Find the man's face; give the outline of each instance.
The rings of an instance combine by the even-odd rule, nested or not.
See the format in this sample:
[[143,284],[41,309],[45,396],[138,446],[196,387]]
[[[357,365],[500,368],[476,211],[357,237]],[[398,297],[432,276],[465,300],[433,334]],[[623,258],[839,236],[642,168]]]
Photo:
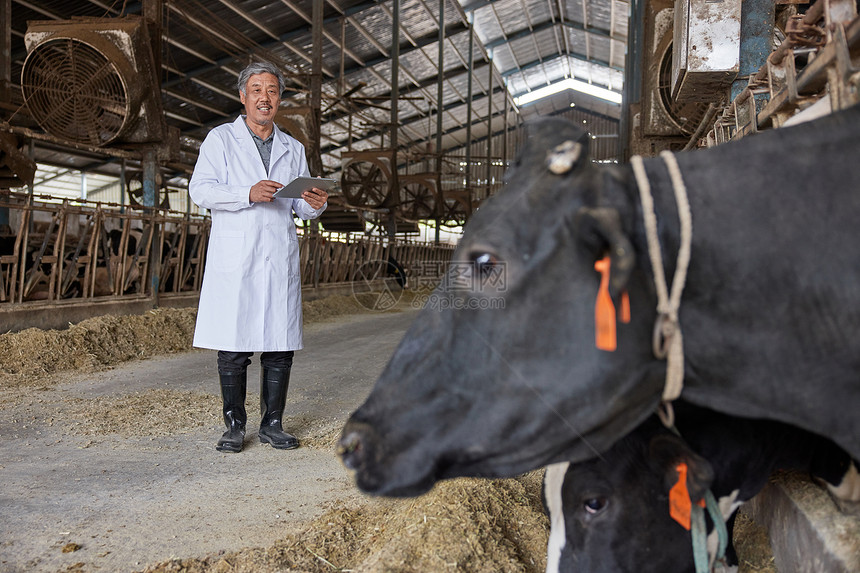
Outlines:
[[240,99],[245,108],[247,120],[260,125],[272,124],[280,101],[280,92],[277,77],[269,73],[251,75],[246,84],[245,93],[240,92]]

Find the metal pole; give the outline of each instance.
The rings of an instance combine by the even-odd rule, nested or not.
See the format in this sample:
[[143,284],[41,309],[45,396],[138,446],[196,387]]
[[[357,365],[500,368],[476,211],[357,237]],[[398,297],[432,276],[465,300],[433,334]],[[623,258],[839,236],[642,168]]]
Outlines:
[[[0,103],[11,105],[11,0],[0,0],[0,43]],[[0,225],[9,225],[9,211],[8,207],[0,207]],[[0,107],[0,118],[4,118],[8,116],[9,110]]]
[[149,148],[143,152],[142,161],[142,169],[143,207],[156,207],[158,203],[157,198],[158,192],[157,188],[158,170],[157,154],[155,148]]
[[150,21],[150,27],[149,32],[153,55],[153,59],[155,67],[155,76],[160,82],[162,75],[161,63],[162,55],[162,33],[163,11],[163,0],[147,0],[143,2],[143,16]]
[[160,253],[161,243],[158,239],[156,216],[156,208],[158,204],[158,170],[157,153],[155,147],[150,147],[142,153],[142,163],[143,205],[151,217],[151,240],[149,270],[152,302],[154,307],[158,307],[159,276],[161,252]]
[[472,140],[471,133],[471,129],[473,86],[473,57],[474,35],[474,12],[469,12],[469,32],[468,39],[469,43],[468,58],[467,104],[466,133],[466,155],[465,160],[466,164],[465,168],[466,188],[469,193],[469,199],[470,206],[472,199],[471,176],[471,144]]
[[502,170],[504,171],[507,165],[508,151],[508,142],[509,128],[508,124],[509,118],[509,112],[510,106],[507,99],[508,91],[507,81],[506,79],[503,88],[505,94],[504,103],[505,107],[504,112],[504,135],[502,141],[503,148],[502,151]]
[[[7,104],[11,104],[11,62],[12,58],[11,51],[11,0],[0,0],[0,30],[0,102]],[[7,117],[9,110],[3,108],[0,112],[0,117]]]
[[492,163],[492,139],[493,135],[492,126],[493,104],[493,65],[492,61],[493,55],[493,50],[491,48],[487,50],[488,66],[488,110],[487,125],[488,127],[487,142],[486,191],[485,198],[489,197],[491,193]]
[[[391,74],[391,84],[390,145],[393,157],[391,189],[395,195],[390,203],[394,204],[399,200],[398,161],[397,155],[398,145],[398,110],[399,88],[399,60],[400,50],[399,46],[400,28],[400,0],[393,0],[392,19]],[[390,204],[388,218],[388,235],[392,240],[396,233],[396,222],[394,208]]]
[[[312,4],[312,60],[311,99],[310,103],[312,118],[309,164],[313,175],[323,176],[323,168],[321,156],[321,94],[323,59],[323,2],[317,1]],[[312,284],[314,288],[318,288],[321,270],[319,245],[320,241],[318,218],[305,225],[309,230],[308,239],[312,240],[313,268]]]
[[323,167],[321,157],[321,103],[323,63],[323,8],[324,2],[319,1],[313,2],[312,21],[312,68],[310,102],[312,120],[309,155],[309,162],[312,176],[323,176]]
[[[444,105],[443,82],[444,84],[444,44],[445,34],[444,30],[445,26],[445,0],[440,0],[439,5],[439,25],[437,71],[436,133],[436,176],[439,200],[444,204],[437,205],[437,212],[441,209],[445,209],[444,200],[444,195],[442,189],[442,134],[443,130],[442,113]],[[437,246],[440,242],[440,231],[441,219],[437,216],[435,222],[435,243]]]
[[624,84],[622,90],[622,104],[617,151],[617,155],[620,162],[626,161],[630,152],[631,124],[631,106],[638,105],[641,99],[641,91],[644,44],[643,40],[644,30],[644,12],[645,0],[634,0],[630,5],[630,12],[628,26],[628,47],[625,59]]
[[757,73],[760,68],[766,64],[767,58],[772,53],[772,39],[775,16],[774,0],[743,0],[741,7],[741,31],[739,61],[739,69],[737,78],[732,84],[730,97],[732,101],[747,87],[749,77]]

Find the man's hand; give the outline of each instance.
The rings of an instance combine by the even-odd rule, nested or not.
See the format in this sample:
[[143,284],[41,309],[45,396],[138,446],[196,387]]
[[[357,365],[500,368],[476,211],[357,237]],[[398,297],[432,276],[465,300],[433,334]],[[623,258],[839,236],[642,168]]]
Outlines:
[[280,183],[270,180],[262,180],[250,187],[249,199],[251,203],[260,202],[272,202],[274,193],[282,186]]
[[301,197],[315,210],[322,208],[327,201],[328,195],[325,190],[317,188],[313,188],[303,192]]

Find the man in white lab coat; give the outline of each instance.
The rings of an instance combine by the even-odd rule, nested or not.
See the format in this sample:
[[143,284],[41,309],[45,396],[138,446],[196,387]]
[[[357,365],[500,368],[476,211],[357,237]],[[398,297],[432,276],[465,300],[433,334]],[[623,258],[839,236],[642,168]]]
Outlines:
[[299,446],[297,439],[281,427],[294,351],[302,348],[302,327],[299,249],[293,213],[306,220],[318,217],[326,209],[328,194],[321,188],[304,192],[302,199],[273,198],[274,191],[297,177],[310,175],[303,145],[278,129],[274,122],[285,80],[279,68],[267,62],[256,62],[243,69],[238,80],[239,95],[246,111],[233,122],[215,127],[205,138],[189,185],[190,196],[196,204],[211,211],[212,223],[193,346],[218,350],[218,365],[223,404],[223,414],[227,429],[215,447],[222,452],[241,452],[245,433],[246,370],[253,352],[261,352],[261,414],[260,441],[279,449],[291,449]]

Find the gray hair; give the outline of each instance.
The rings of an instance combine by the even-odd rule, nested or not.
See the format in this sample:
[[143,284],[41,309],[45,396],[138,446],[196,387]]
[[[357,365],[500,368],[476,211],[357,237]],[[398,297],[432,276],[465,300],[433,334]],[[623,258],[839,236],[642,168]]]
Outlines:
[[268,73],[273,75],[277,78],[279,85],[279,95],[284,92],[285,84],[285,80],[283,74],[277,66],[265,61],[258,61],[250,64],[241,71],[238,77],[237,84],[238,89],[241,93],[246,94],[246,85],[251,76],[264,73]]

